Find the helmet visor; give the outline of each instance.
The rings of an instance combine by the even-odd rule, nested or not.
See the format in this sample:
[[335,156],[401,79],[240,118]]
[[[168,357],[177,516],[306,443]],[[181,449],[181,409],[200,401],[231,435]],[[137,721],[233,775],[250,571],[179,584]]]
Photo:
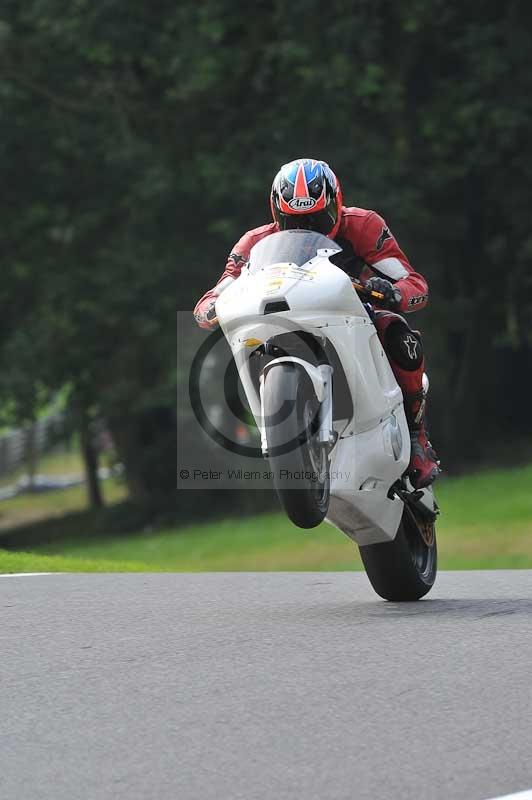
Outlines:
[[336,223],[336,208],[333,206],[320,211],[306,214],[285,214],[276,209],[276,217],[280,230],[288,230],[299,229],[313,231],[327,236],[333,229]]

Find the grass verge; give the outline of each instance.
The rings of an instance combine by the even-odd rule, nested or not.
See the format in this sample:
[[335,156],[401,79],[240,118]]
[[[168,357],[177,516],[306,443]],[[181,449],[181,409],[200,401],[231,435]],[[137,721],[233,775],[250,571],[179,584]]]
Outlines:
[[0,549],[0,574],[36,572],[131,572],[160,571],[155,567],[151,567],[146,564],[133,561],[108,561],[104,559],[87,559],[76,557],[44,555],[40,555],[33,552],[8,552]]
[[[355,544],[325,523],[312,531],[299,530],[280,513],[235,520],[228,519],[209,524],[148,530],[141,533],[106,536],[105,531],[88,534],[80,519],[49,521],[47,527],[61,526],[61,536],[31,545],[31,552],[0,551],[0,571],[149,571],[334,570],[361,569],[361,564]],[[441,480],[436,488],[442,512],[438,525],[440,569],[506,568],[532,568],[532,465],[520,469],[488,471],[464,477]]]

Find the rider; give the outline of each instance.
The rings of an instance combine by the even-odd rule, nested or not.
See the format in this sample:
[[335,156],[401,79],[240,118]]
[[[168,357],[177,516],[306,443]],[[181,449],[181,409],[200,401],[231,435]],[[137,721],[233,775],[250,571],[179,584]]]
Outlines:
[[372,301],[375,306],[373,318],[378,334],[404,398],[404,405],[411,436],[411,455],[409,474],[414,487],[421,488],[430,484],[439,472],[438,463],[425,430],[425,392],[423,387],[424,361],[421,337],[417,331],[411,330],[401,314],[422,309],[428,302],[428,286],[425,278],[414,270],[383,219],[375,211],[342,206],[342,192],[338,179],[325,162],[307,158],[295,160],[281,167],[273,182],[270,199],[273,222],[247,232],[238,242],[229,255],[225,269],[217,284],[200,299],[195,308],[194,315],[199,326],[209,329],[217,325],[214,307],[217,296],[236,278],[247,261],[252,247],[263,238],[275,232],[291,229],[304,229],[319,232],[336,241],[342,248],[341,263],[335,262],[353,278],[358,278],[367,290],[381,293],[384,297],[379,301]]

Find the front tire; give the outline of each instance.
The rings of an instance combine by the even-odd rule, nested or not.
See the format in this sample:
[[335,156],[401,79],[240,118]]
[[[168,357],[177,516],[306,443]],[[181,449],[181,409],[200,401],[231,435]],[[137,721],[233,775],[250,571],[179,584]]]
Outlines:
[[409,601],[418,600],[429,592],[435,581],[437,570],[437,549],[435,523],[417,512],[405,504],[400,525],[394,541],[359,547],[360,553],[368,577],[375,591],[386,600],[395,601]]
[[293,523],[302,528],[312,528],[322,522],[328,510],[330,490],[328,447],[319,443],[318,433],[319,425],[319,403],[311,381],[304,369],[293,362],[274,365],[266,374],[263,389],[263,402],[270,469],[273,474],[273,482],[282,506]]

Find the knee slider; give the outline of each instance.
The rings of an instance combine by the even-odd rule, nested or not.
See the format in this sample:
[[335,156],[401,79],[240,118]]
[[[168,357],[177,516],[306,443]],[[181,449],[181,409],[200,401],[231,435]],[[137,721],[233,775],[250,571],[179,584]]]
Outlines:
[[385,335],[386,351],[389,356],[400,368],[410,371],[415,371],[421,366],[423,359],[423,349],[421,337],[417,331],[413,331],[403,322],[392,323],[387,329]]

